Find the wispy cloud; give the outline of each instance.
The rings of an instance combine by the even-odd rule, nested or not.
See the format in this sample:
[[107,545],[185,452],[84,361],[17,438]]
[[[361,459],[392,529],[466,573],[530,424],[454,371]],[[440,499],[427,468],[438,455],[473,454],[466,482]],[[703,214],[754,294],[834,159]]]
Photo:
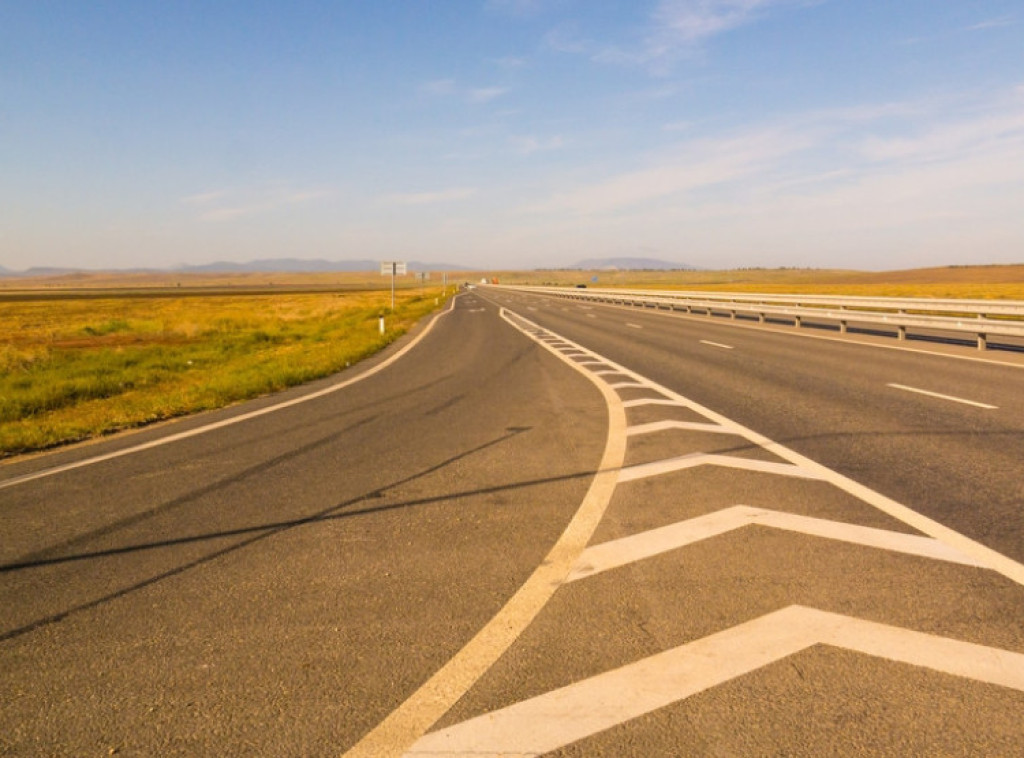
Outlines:
[[976,31],[1007,27],[1016,24],[1016,19],[1011,14],[999,17],[985,20],[966,27],[964,31]]
[[333,194],[332,190],[320,188],[309,189],[273,188],[259,188],[210,191],[187,196],[180,199],[181,204],[200,207],[199,219],[206,221],[222,221],[269,212],[327,197]]
[[471,103],[485,103],[495,99],[503,95],[508,92],[508,88],[502,87],[485,87],[472,89],[468,91],[467,96]]
[[740,179],[762,171],[812,144],[810,136],[797,130],[769,129],[734,135],[728,138],[695,140],[670,153],[657,156],[652,165],[559,193],[546,202],[533,206],[531,210],[539,212],[566,212],[583,215],[596,215],[624,210],[670,198],[680,199],[687,193]]
[[641,42],[632,44],[611,44],[598,48],[590,42],[563,42],[560,49],[549,41],[549,45],[568,52],[588,53],[594,60],[606,63],[645,67],[654,73],[665,74],[679,59],[696,54],[705,42],[716,36],[755,22],[780,9],[813,5],[826,0],[660,0],[650,17],[650,27]]
[[434,191],[414,193],[403,193],[387,195],[383,199],[387,204],[409,206],[426,205],[451,202],[466,199],[476,194],[478,189],[470,187],[461,187]]
[[461,86],[453,79],[438,79],[421,84],[418,89],[419,94],[426,97],[457,97],[473,104],[482,104],[490,102],[504,95],[510,90],[506,87],[497,86],[469,87]]
[[455,79],[439,79],[423,83],[419,88],[419,92],[424,95],[431,96],[446,96],[456,94]]
[[803,208],[807,213],[836,199],[872,206],[871,192],[896,202],[915,196],[923,199],[915,213],[931,212],[927,208],[953,209],[953,204],[942,200],[986,186],[994,194],[1005,195],[1007,186],[1017,184],[1016,196],[1024,195],[1024,100],[1002,93],[986,100],[961,104],[960,117],[951,118],[941,104],[922,102],[890,103],[795,114],[783,120],[716,138],[693,137],[647,158],[644,166],[555,192],[549,198],[526,209],[534,213],[596,216],[653,212],[657,207],[678,215],[714,206],[744,208],[754,201],[775,207]]
[[563,148],[566,143],[563,137],[559,135],[546,138],[541,138],[531,135],[512,137],[510,140],[515,150],[521,154],[528,155],[538,152],[555,150]]
[[654,13],[654,19],[658,23],[663,40],[661,44],[695,43],[752,22],[763,16],[771,7],[792,4],[792,0],[662,0]]
[[222,190],[215,190],[191,195],[181,198],[182,203],[190,205],[204,205],[212,203],[226,195],[226,192]]
[[487,11],[517,17],[530,17],[538,15],[552,5],[557,0],[486,0],[484,6]]

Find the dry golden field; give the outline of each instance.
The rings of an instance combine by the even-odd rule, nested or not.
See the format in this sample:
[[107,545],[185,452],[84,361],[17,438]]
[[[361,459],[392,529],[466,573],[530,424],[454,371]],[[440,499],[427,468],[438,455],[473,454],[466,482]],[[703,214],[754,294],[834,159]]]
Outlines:
[[[51,447],[243,400],[333,373],[386,346],[443,301],[439,274],[423,285],[407,275],[396,282],[397,313],[387,318],[387,334],[379,335],[378,317],[390,309],[390,278],[368,273],[186,274],[158,273],[82,273],[36,278],[0,278],[0,457]],[[508,284],[685,289],[777,293],[806,293],[914,297],[1024,299],[1024,265],[935,268],[887,272],[799,269],[760,269],[721,271],[485,271],[448,273],[449,285],[494,278]]]
[[[390,313],[390,289],[351,286],[335,291],[223,288],[223,283],[181,290],[139,285],[138,280],[121,290],[113,279],[98,288],[0,291],[0,456],[27,452],[233,403],[334,373],[383,348],[443,302],[441,288],[402,287],[396,291],[396,312]],[[379,317],[385,315],[386,334],[380,335]]]
[[722,271],[559,271],[505,272],[494,274],[503,282],[513,284],[546,285],[570,285],[581,283],[594,287],[669,288],[716,291],[884,296],[889,297],[914,297],[1024,300],[1024,263],[1019,265],[959,266],[884,272],[812,269],[746,269]]

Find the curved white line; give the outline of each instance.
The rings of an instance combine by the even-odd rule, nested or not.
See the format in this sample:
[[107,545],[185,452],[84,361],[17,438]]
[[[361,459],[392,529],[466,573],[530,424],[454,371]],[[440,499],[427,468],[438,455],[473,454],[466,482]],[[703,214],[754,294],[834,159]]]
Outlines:
[[597,473],[576,514],[545,558],[505,606],[447,663],[383,721],[345,754],[345,758],[380,758],[384,756],[400,756],[455,704],[519,637],[562,584],[592,536],[610,501],[625,454],[625,411],[617,394],[605,383],[575,362],[510,320],[503,307],[500,312],[506,321],[585,376],[599,388],[608,407],[609,427],[605,450]]

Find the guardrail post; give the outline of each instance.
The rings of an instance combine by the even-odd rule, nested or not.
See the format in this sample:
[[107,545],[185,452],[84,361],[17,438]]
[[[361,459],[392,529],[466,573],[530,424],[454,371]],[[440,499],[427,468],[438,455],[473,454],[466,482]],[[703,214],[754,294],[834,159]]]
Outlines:
[[907,327],[902,325],[897,327],[897,337],[899,341],[906,341]]
[[800,315],[796,315],[795,317],[794,315],[794,325],[796,328],[800,328],[802,323],[802,318]]
[[763,312],[759,312],[758,315],[758,319],[760,324],[765,324],[766,322],[766,314]]
[[847,324],[847,320],[840,320],[839,324],[840,328],[840,334],[846,334],[848,330]]
[[977,346],[979,350],[987,350],[987,335],[984,333],[977,333]]
[[736,310],[732,310],[731,312],[730,310],[730,317],[732,320],[736,320],[737,316],[737,312]]

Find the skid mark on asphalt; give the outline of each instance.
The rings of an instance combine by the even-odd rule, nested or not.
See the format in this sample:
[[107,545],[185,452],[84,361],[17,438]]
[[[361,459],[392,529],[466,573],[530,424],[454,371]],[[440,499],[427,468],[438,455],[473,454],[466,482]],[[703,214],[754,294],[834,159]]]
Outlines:
[[[554,750],[756,670],[819,643],[1024,691],[1024,658],[1023,654],[793,605],[676,648],[425,735],[432,722],[420,718],[418,735],[407,729],[390,741],[375,743],[376,748],[408,755],[537,755]],[[558,578],[549,570],[545,579],[563,586],[745,527],[755,525],[981,569],[994,569],[1022,584],[1024,567],[658,384],[502,308],[502,315],[508,322],[585,373],[602,389],[610,410],[643,407],[684,408],[702,417],[704,421],[661,420],[617,429],[624,453],[615,472],[603,467],[598,476],[612,476],[612,486],[702,466],[715,466],[827,482],[925,533],[917,535],[740,505],[643,533],[580,549]],[[739,436],[779,458],[777,462],[698,452],[627,467],[621,466],[628,438],[673,428]],[[471,677],[463,676],[458,693],[446,692],[444,700],[450,707],[487,669],[479,664]],[[652,394],[648,397],[625,399],[618,393],[640,388]],[[445,711],[436,705],[430,711],[436,721]],[[350,755],[369,754],[359,744]],[[508,638],[499,655],[515,641]]]

